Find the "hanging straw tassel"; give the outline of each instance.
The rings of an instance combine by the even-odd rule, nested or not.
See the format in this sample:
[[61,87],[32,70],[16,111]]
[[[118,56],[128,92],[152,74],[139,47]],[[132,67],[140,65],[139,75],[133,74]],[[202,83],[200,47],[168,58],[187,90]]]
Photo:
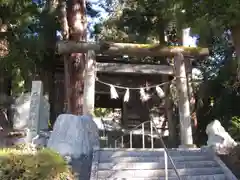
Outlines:
[[130,95],[129,88],[127,88],[124,96],[124,102],[128,102],[129,100]]
[[110,89],[111,99],[118,99],[119,97],[115,87],[112,85],[110,85]]
[[161,98],[165,97],[165,93],[164,92],[160,86],[156,86],[156,89],[157,95]]
[[150,99],[150,95],[146,93],[144,88],[140,88],[140,97],[143,102],[148,101]]

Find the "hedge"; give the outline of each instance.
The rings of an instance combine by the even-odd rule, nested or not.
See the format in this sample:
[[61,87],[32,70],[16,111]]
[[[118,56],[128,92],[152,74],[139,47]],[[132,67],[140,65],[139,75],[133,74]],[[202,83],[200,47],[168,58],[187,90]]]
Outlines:
[[19,146],[21,147],[8,148],[0,149],[0,179],[3,180],[40,180],[38,179],[45,180],[73,180],[74,178],[73,174],[70,168],[62,157],[57,153],[49,149],[45,148],[36,150],[35,148],[31,148],[31,146]]

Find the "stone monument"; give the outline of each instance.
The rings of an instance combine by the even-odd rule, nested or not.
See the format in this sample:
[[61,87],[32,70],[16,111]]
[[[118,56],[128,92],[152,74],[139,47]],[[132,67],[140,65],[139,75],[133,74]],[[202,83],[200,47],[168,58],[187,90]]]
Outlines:
[[13,112],[13,126],[15,130],[20,131],[26,131],[27,135],[27,137],[19,141],[28,142],[32,142],[32,140],[38,136],[39,136],[40,132],[48,130],[48,126],[49,116],[50,107],[48,101],[43,95],[43,86],[41,81],[33,81],[32,84],[32,88],[31,93],[27,93],[22,95],[15,100],[15,103],[12,108]]

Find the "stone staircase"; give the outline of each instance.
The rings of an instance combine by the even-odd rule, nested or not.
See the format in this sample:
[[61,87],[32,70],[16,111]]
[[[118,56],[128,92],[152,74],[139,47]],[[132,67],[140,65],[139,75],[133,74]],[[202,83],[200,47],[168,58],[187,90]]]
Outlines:
[[[90,180],[179,180],[174,170],[172,165],[169,160],[165,161],[166,156],[164,156],[164,149],[113,149],[107,148],[105,149],[99,149],[94,151],[93,156],[91,175]],[[171,158],[172,158],[178,172],[182,180],[237,180],[237,179],[228,168],[224,165],[220,159],[209,150],[199,149],[169,149],[168,151]]]

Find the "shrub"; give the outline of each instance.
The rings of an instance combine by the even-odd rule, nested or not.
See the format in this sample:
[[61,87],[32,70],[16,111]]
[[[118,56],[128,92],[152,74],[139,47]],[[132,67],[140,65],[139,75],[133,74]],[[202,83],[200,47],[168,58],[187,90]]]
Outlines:
[[240,117],[234,116],[233,118],[232,116],[231,123],[229,129],[228,129],[230,134],[233,138],[234,139],[237,141],[240,141]]
[[38,179],[45,180],[74,180],[73,175],[71,170],[67,164],[61,156],[57,153],[51,150],[46,148],[37,150],[27,147],[14,147],[16,148],[0,149],[0,179],[3,180],[40,180]]

